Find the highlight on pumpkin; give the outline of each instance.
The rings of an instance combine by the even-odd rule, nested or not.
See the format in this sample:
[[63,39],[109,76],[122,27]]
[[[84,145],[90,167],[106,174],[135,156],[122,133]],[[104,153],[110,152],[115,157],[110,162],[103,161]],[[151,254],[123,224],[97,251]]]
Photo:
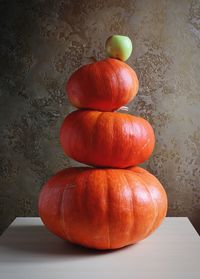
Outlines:
[[[155,136],[151,124],[143,118],[129,114],[126,105],[136,96],[139,86],[138,78],[134,70],[124,62],[128,59],[132,51],[132,43],[128,37],[120,35],[112,35],[106,42],[105,46],[108,58],[82,66],[69,77],[66,87],[68,99],[78,109],[66,116],[61,126],[60,133],[60,142],[65,154],[75,160],[94,167],[75,167],[62,170],[49,179],[40,192],[39,201],[39,214],[46,227],[56,235],[68,241],[91,248],[100,249],[117,249],[137,242],[147,237],[160,225],[166,215],[167,209],[167,196],[163,187],[156,177],[137,165],[149,159],[153,151],[155,143]],[[120,113],[119,110],[126,110],[126,113]]]

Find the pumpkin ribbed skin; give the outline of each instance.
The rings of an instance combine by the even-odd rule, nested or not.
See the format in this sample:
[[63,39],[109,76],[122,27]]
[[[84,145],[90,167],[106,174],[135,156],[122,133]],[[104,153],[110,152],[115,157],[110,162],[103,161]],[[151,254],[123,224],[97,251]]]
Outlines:
[[145,170],[139,167],[132,167],[128,169],[103,169],[81,168],[68,168],[58,173],[47,182],[42,189],[39,198],[39,214],[43,222],[50,231],[62,238],[84,246],[99,249],[114,249],[135,243],[145,238],[159,226],[166,214],[167,208],[167,197],[164,189],[158,180],[151,174]]
[[134,98],[138,91],[139,84],[137,76],[134,70],[129,66],[125,63],[116,59],[109,58],[97,62],[85,65],[80,68],[72,74],[67,83],[66,90],[70,101],[74,106],[78,108],[82,108],[93,109],[103,111],[111,111],[115,110],[131,101]]
[[62,125],[60,133],[60,138],[61,144],[65,153],[72,158],[82,163],[97,166],[112,167],[123,168],[139,164],[148,159],[153,151],[155,140],[154,133],[152,127],[145,119],[122,113],[91,111],[78,110],[78,111],[73,112],[66,117]]

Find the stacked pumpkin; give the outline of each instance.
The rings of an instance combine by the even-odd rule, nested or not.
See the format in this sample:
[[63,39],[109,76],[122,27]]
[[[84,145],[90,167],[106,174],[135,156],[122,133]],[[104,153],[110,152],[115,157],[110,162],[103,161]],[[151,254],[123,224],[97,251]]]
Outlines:
[[123,61],[119,60],[123,51],[123,44],[119,44],[117,49],[111,42],[114,52],[114,58],[109,58],[83,66],[72,74],[67,83],[67,91],[70,102],[79,109],[67,115],[62,125],[60,135],[61,144],[65,153],[72,158],[78,161],[96,167],[75,167],[64,169],[51,178],[42,188],[39,199],[39,213],[43,222],[49,230],[63,239],[88,247],[99,249],[114,249],[135,243],[145,238],[159,226],[166,214],[167,208],[167,197],[164,189],[158,180],[150,173],[137,165],[148,159],[153,152],[155,140],[153,129],[145,119],[124,113],[120,113],[116,111],[134,98],[138,91],[138,80],[135,71]]

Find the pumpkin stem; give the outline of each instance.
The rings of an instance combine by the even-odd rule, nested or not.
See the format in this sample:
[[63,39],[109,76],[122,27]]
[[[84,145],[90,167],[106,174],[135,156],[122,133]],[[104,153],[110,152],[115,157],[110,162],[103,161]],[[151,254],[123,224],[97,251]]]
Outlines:
[[117,111],[129,111],[129,108],[125,106],[121,106],[118,110],[117,108]]
[[93,56],[89,57],[87,57],[90,62],[93,63],[97,62],[97,59]]

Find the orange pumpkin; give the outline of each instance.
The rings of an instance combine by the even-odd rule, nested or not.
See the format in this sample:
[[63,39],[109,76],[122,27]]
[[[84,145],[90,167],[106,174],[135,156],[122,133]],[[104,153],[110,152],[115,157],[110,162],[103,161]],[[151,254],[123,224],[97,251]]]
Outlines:
[[139,85],[136,73],[132,68],[125,63],[116,59],[109,58],[97,62],[85,65],[80,68],[72,74],[67,83],[67,87],[66,88],[70,102],[77,108],[85,108],[98,110],[103,111],[111,111],[115,110],[131,101],[135,96],[137,94]]
[[166,214],[167,208],[167,197],[164,189],[158,180],[151,174],[145,170],[139,167],[132,167],[128,169],[104,169],[82,168],[68,168],[58,173],[48,181],[41,191],[39,198],[39,214],[43,222],[51,232],[66,240],[88,247],[99,249],[114,249],[135,243],[145,238],[159,226]]
[[143,162],[149,158],[153,150],[155,142],[154,132],[150,124],[145,119],[127,114],[114,112],[104,112],[79,110],[74,112],[73,112],[66,117],[61,127],[60,136],[61,144],[65,153],[72,158],[82,163],[97,166],[112,167],[123,168],[139,164]]

